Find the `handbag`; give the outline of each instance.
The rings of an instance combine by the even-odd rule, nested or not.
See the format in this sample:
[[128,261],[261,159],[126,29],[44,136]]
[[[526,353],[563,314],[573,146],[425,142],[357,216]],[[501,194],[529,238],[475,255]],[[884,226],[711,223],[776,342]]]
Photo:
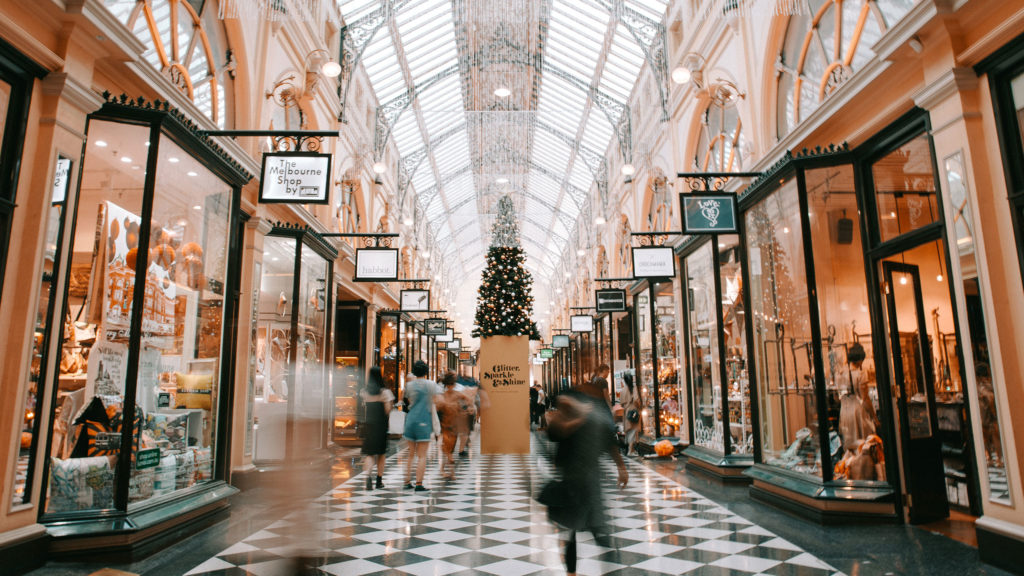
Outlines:
[[636,423],[640,421],[640,415],[638,410],[634,408],[629,409],[626,414],[626,419],[631,423]]
[[548,481],[542,488],[535,500],[550,508],[556,508],[565,506],[569,500],[571,492],[566,484],[563,480],[553,480]]

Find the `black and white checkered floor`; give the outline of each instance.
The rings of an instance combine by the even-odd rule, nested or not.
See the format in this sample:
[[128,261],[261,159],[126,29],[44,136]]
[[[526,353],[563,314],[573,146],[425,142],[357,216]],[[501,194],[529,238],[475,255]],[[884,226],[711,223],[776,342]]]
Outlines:
[[[322,575],[353,576],[372,574],[452,575],[486,574],[515,576],[565,573],[561,555],[564,535],[548,522],[545,508],[533,499],[549,471],[546,461],[535,454],[542,448],[535,442],[533,455],[473,455],[460,461],[457,481],[445,482],[439,476],[434,446],[425,482],[430,492],[403,490],[405,450],[389,460],[382,490],[365,490],[365,475],[354,476],[315,501],[312,506],[294,512],[224,550],[189,571],[187,575],[221,575],[292,576],[296,570],[292,559],[296,542]],[[842,576],[834,568],[789,542],[642,465],[630,463],[630,484],[622,491],[614,487],[614,467],[608,461],[606,498],[611,524],[611,549],[597,545],[589,534],[580,534],[578,574],[585,575],[666,574],[707,575]]]

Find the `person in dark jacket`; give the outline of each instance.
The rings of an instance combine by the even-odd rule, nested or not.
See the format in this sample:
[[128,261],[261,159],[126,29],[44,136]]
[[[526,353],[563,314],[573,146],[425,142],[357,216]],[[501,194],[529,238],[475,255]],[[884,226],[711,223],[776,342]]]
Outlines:
[[365,415],[363,441],[361,452],[365,457],[366,489],[370,490],[373,486],[371,473],[375,462],[377,471],[376,478],[376,488],[383,488],[382,478],[384,471],[387,450],[388,416],[394,401],[394,397],[390,390],[383,386],[381,367],[375,366],[370,369],[366,388],[362,392],[362,398],[365,408]]

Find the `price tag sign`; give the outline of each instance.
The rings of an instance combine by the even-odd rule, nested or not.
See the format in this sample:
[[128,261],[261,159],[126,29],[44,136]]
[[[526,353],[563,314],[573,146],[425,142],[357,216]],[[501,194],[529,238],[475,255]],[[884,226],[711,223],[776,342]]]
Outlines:
[[136,454],[136,469],[141,470],[158,466],[160,461],[160,448],[153,448],[155,449],[139,450]]
[[259,194],[259,203],[267,203],[327,204],[331,171],[331,155],[307,152],[276,152],[263,154],[262,176]]

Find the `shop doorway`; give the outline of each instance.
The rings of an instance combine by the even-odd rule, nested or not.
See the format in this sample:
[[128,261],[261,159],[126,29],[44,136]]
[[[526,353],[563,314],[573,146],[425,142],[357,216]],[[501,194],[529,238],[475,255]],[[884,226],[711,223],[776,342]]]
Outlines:
[[975,474],[970,448],[970,428],[964,396],[957,327],[946,271],[946,256],[941,239],[935,239],[881,260],[879,266],[882,282],[885,334],[889,348],[888,363],[892,394],[892,411],[896,424],[900,474],[904,485],[903,513],[905,520],[914,525],[949,518],[951,508],[970,513]]

